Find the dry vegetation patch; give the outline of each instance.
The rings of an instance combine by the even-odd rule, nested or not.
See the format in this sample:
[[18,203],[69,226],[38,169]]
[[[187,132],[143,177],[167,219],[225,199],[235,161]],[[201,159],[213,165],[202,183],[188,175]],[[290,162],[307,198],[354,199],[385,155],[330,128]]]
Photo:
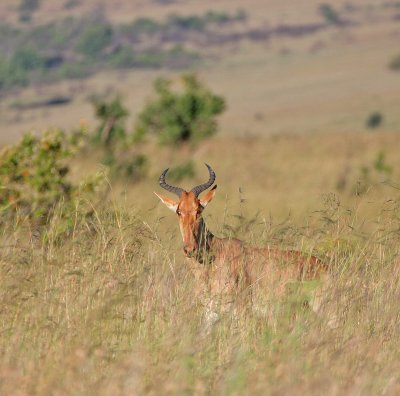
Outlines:
[[[294,246],[304,245],[309,237],[323,249],[319,252],[329,263],[334,281],[326,289],[322,316],[316,317],[304,304],[308,289],[292,287],[283,299],[269,299],[273,317],[269,319],[250,310],[241,313],[237,320],[226,314],[209,335],[202,334],[203,310],[192,294],[192,279],[180,255],[175,257],[171,245],[174,241],[160,236],[158,223],[147,225],[140,218],[110,204],[98,210],[93,218],[79,221],[68,238],[61,240],[52,238],[54,223],[31,237],[29,229],[20,225],[3,230],[0,262],[1,318],[1,393],[38,394],[160,394],[194,393],[199,394],[248,394],[329,393],[396,394],[400,388],[398,349],[399,314],[398,203],[386,207],[376,219],[378,226],[374,233],[365,234],[355,216],[332,206],[320,215],[322,220],[330,215],[330,221],[322,221],[323,226],[296,230],[278,226],[267,231],[276,245],[282,236]],[[327,326],[327,320],[333,312],[337,317],[335,327]]]

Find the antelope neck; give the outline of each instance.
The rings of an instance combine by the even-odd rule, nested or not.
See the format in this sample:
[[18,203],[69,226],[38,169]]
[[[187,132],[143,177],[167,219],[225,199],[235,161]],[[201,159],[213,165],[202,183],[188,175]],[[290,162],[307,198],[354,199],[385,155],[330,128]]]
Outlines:
[[202,217],[200,221],[198,237],[197,244],[198,242],[198,251],[196,255],[196,260],[201,264],[211,264],[214,260],[212,253],[212,243],[215,237],[212,233],[207,227]]

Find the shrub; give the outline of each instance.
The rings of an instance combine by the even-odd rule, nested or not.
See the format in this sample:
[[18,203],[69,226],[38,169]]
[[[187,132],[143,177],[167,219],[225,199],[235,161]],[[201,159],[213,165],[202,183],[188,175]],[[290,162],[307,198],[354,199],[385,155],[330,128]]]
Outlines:
[[175,14],[171,14],[168,19],[167,26],[175,27],[177,28],[191,30],[195,30],[200,31],[204,29],[206,25],[206,19],[200,16],[193,15],[185,16],[180,16]]
[[33,70],[42,68],[45,63],[44,59],[38,53],[35,49],[28,47],[23,47],[18,49],[17,49],[11,59],[10,64],[13,69],[18,69],[27,72],[29,72]]
[[112,40],[113,30],[110,24],[98,22],[97,24],[88,26],[86,30],[82,34],[82,36],[77,45],[77,50],[85,55],[90,58],[94,58],[98,57],[105,48],[110,44]]
[[149,133],[157,135],[158,139],[161,144],[168,144],[172,145],[189,141],[195,143],[216,133],[217,127],[215,117],[224,111],[225,107],[225,102],[222,97],[214,94],[200,83],[194,74],[191,74],[182,76],[183,92],[174,93],[171,89],[171,81],[163,78],[156,80],[154,87],[158,98],[149,102],[143,111],[139,114],[135,131],[136,137],[141,137]]
[[126,135],[124,124],[124,120],[129,114],[127,110],[123,105],[120,97],[116,97],[110,101],[106,101],[95,98],[91,101],[94,106],[95,114],[100,122],[96,130],[94,137],[94,141],[101,144],[108,149],[111,149],[119,141],[123,140]]
[[380,126],[383,120],[383,117],[381,113],[379,112],[372,112],[368,117],[366,122],[366,126],[371,129],[372,129],[376,128]]
[[327,23],[336,25],[340,25],[342,22],[340,17],[336,10],[329,4],[324,3],[326,4],[321,4],[319,8],[319,11],[322,15]]
[[390,69],[395,70],[400,70],[400,54],[399,54],[394,57],[393,57],[388,66]]
[[133,22],[129,24],[125,25],[121,27],[122,34],[126,35],[129,39],[137,39],[140,35],[144,34],[148,34],[150,35],[158,32],[161,28],[160,24],[156,21],[152,19],[142,17],[137,19]]
[[93,138],[93,142],[102,146],[106,150],[102,159],[103,164],[109,167],[112,176],[121,176],[128,177],[132,179],[139,179],[146,173],[148,164],[147,157],[143,154],[132,151],[134,140],[128,141],[124,122],[129,113],[118,96],[109,101],[94,99],[92,101],[97,119],[99,120],[99,124],[96,130]]
[[83,137],[83,131],[79,131],[67,136],[64,132],[57,130],[45,132],[40,138],[27,133],[18,144],[4,149],[0,155],[0,219],[4,219],[19,213],[25,216],[42,219],[46,221],[57,203],[62,199],[67,202],[71,200],[77,188],[66,179],[69,169],[64,160],[72,155],[79,146]]
[[122,45],[124,46],[119,47],[114,53],[110,55],[108,59],[111,66],[118,68],[124,69],[125,68],[131,68],[135,66],[136,64],[136,59],[131,47],[127,45]]
[[28,73],[21,69],[13,68],[11,64],[5,60],[0,60],[0,89],[6,89],[14,86],[18,86],[25,85],[28,81]]
[[377,154],[377,156],[374,162],[374,168],[377,173],[386,177],[389,177],[392,173],[393,169],[392,166],[388,165],[386,161],[386,157],[385,152],[381,151]]
[[45,62],[44,58],[39,55],[33,48],[27,47],[23,47],[16,50],[16,51],[10,60],[0,59],[0,88],[7,88],[24,85],[28,83],[32,71],[43,69]]

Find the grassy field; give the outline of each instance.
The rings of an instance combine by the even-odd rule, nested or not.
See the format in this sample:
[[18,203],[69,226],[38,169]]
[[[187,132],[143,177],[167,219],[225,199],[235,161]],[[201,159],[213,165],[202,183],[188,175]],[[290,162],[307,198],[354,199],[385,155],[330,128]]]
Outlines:
[[[39,229],[21,220],[16,224],[2,224],[0,274],[1,285],[0,394],[119,395],[146,394],[313,394],[396,395],[400,389],[398,349],[399,247],[399,186],[382,183],[386,178],[377,172],[365,194],[356,195],[359,168],[374,163],[377,148],[386,147],[387,161],[396,170],[390,179],[398,180],[398,140],[395,134],[348,134],[240,139],[235,142],[222,138],[207,142],[194,151],[188,150],[178,159],[174,150],[164,152],[151,170],[152,177],[133,186],[115,183],[106,201],[100,203],[93,199],[94,215],[87,219],[77,208],[72,232],[66,237],[59,233],[63,219],[56,215],[48,226]],[[217,235],[237,235],[251,244],[291,248],[315,253],[329,264],[333,280],[326,289],[322,312],[318,317],[304,306],[304,289],[296,287],[279,300],[269,295],[269,319],[250,310],[242,313],[235,321],[226,314],[209,335],[203,333],[203,308],[193,295],[193,279],[181,252],[181,243],[176,219],[154,196],[159,172],[171,161],[177,163],[185,155],[193,157],[199,164],[196,177],[181,184],[187,188],[203,180],[205,171],[200,164],[206,158],[217,172],[218,194],[205,213],[206,221]],[[74,164],[91,171],[87,155]],[[330,328],[327,323],[332,315],[338,318],[337,328]],[[344,173],[347,181],[340,193],[336,187]]]
[[[121,207],[121,199],[96,212],[92,219],[84,220],[77,214],[73,234],[67,238],[57,239],[57,216],[41,236],[21,224],[16,229],[12,224],[2,231],[1,268],[1,338],[0,389],[2,394],[118,395],[147,394],[312,394],[396,395],[399,391],[398,327],[399,270],[398,251],[398,201],[381,202],[380,213],[368,219],[374,226],[374,231],[365,232],[365,219],[356,212],[337,205],[337,201],[330,199],[308,225],[297,226],[290,222],[260,221],[263,225],[242,221],[240,227],[228,216],[227,223],[254,243],[266,242],[284,248],[290,246],[308,251],[314,249],[329,262],[334,281],[325,292],[326,298],[321,316],[316,316],[303,306],[304,295],[300,287],[278,300],[271,296],[268,308],[275,315],[269,320],[250,311],[242,313],[236,321],[225,315],[209,336],[202,333],[203,309],[192,295],[193,279],[180,253],[175,254],[177,226],[167,234],[161,221],[151,221],[143,212]],[[337,328],[330,328],[326,323],[333,311],[338,320]],[[215,223],[222,226],[222,218]]]
[[[73,227],[65,235],[62,203],[49,224],[40,226],[23,218],[0,224],[0,394],[9,395],[346,395],[398,395],[400,391],[399,329],[400,267],[400,156],[399,73],[388,69],[389,60],[398,53],[398,3],[383,1],[371,2],[336,1],[334,7],[353,23],[300,37],[279,36],[260,42],[243,42],[208,49],[211,55],[195,68],[206,85],[226,98],[228,108],[221,118],[219,134],[196,147],[161,148],[147,141],[139,147],[150,160],[147,176],[138,181],[110,180],[107,198],[95,197],[81,203],[69,217]],[[250,244],[311,252],[328,263],[332,279],[324,288],[325,297],[318,317],[306,305],[308,285],[293,284],[281,299],[267,293],[267,318],[248,308],[236,318],[225,314],[210,334],[204,334],[204,309],[193,294],[195,282],[183,257],[177,218],[162,205],[152,191],[159,191],[158,178],[163,169],[177,166],[192,159],[196,175],[179,183],[187,190],[206,179],[205,161],[211,165],[217,174],[218,193],[203,215],[216,236],[237,236]],[[95,121],[87,98],[94,93],[105,99],[121,93],[130,111],[129,126],[152,93],[152,83],[160,74],[177,80],[180,73],[163,70],[129,70],[121,72],[105,71],[83,80],[72,80],[0,93],[0,144],[14,143],[25,130],[39,131],[55,125],[70,130],[83,121],[92,127]],[[245,8],[250,26],[307,24],[322,21],[318,9],[319,1],[271,1],[184,1],[119,1],[101,3],[105,13],[111,21],[124,22],[141,15],[161,19],[173,12],[189,15],[212,10],[229,11]],[[101,2],[83,1],[66,8],[64,2],[43,0],[31,23],[36,24],[91,11]],[[70,162],[72,181],[102,170],[95,153],[84,151]],[[61,107],[18,110],[15,106],[58,94],[73,95],[73,102]],[[1,19],[20,26],[15,1],[3,0],[0,5]],[[381,112],[384,122],[372,130],[365,125],[370,113]],[[327,325],[332,315],[338,319],[335,327]],[[92,207],[91,216],[85,216],[82,207]]]

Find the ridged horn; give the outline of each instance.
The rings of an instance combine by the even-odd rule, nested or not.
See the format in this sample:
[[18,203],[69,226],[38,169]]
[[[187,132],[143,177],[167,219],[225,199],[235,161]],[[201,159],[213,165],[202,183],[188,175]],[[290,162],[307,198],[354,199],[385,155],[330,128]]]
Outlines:
[[179,187],[172,186],[166,183],[165,180],[166,175],[169,169],[168,167],[161,175],[159,179],[159,182],[160,186],[166,190],[175,194],[179,197],[180,197],[182,193],[185,190]]
[[207,164],[205,163],[206,167],[207,166],[209,173],[209,179],[206,183],[193,187],[191,191],[192,192],[194,193],[196,197],[198,197],[200,193],[204,191],[210,187],[214,182],[216,178],[216,175],[212,168]]

